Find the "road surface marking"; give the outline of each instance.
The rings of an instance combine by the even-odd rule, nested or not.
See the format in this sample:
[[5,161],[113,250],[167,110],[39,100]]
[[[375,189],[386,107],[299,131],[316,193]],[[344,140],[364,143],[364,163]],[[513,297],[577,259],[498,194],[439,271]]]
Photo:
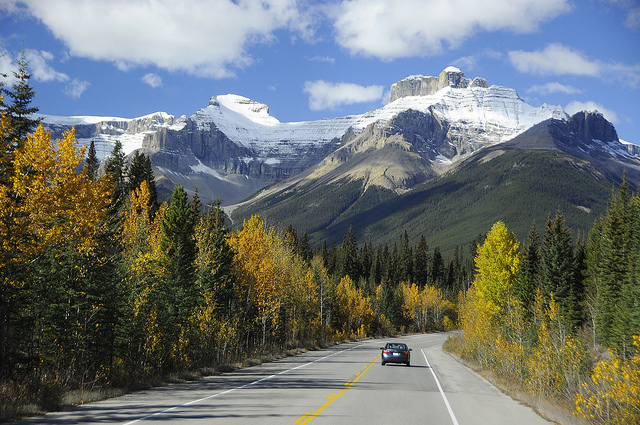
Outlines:
[[245,389],[259,383],[289,372],[306,367],[307,366],[353,349],[359,347],[359,345],[337,352],[333,353],[305,364],[300,365],[260,379],[244,385],[217,393],[195,400],[179,405],[171,407],[125,423],[122,425],[129,425],[156,417],[157,416],[169,413],[177,409],[190,406],[206,400],[214,398],[239,390]]
[[356,378],[352,381],[345,383],[345,388],[336,394],[332,394],[327,402],[323,405],[317,410],[313,413],[307,412],[301,417],[296,420],[293,424],[296,425],[298,424],[303,425],[307,424],[311,421],[317,416],[327,407],[331,404],[350,388],[374,365],[379,359],[381,355],[378,355],[362,372],[358,374]]
[[459,425],[451,407],[446,396],[438,379],[434,371],[429,362],[424,350],[421,349],[421,351],[428,367],[429,367],[439,390],[443,399],[449,414],[454,425]]

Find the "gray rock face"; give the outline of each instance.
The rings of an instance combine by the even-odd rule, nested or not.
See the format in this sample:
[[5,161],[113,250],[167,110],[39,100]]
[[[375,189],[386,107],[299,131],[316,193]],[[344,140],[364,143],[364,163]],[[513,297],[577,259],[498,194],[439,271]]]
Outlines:
[[[239,202],[266,187],[295,176],[294,181],[317,178],[321,181],[344,178],[365,179],[368,186],[374,185],[401,192],[444,172],[456,162],[485,147],[505,142],[539,123],[552,117],[563,123],[556,138],[568,146],[603,155],[608,151],[625,153],[627,148],[619,143],[613,126],[597,113],[580,113],[569,118],[561,107],[527,105],[512,88],[489,86],[484,78],[468,79],[458,68],[448,67],[437,76],[411,76],[392,85],[390,102],[383,107],[364,114],[308,122],[282,123],[269,115],[267,106],[238,95],[221,95],[211,98],[208,106],[187,117],[176,118],[163,112],[132,119],[88,117],[50,117],[43,122],[57,139],[65,129],[75,126],[77,142],[87,145],[94,140],[99,159],[107,157],[116,141],[120,141],[126,154],[139,150],[150,156],[157,180],[161,179],[169,194],[175,184],[182,184],[188,192],[197,189],[204,203],[219,197],[226,206]],[[539,148],[540,138],[534,135],[527,139],[534,148]]]
[[448,67],[440,73],[438,77],[417,75],[408,77],[392,85],[389,102],[392,102],[400,98],[410,96],[426,96],[431,95],[446,87],[460,88],[473,87],[487,87],[487,83],[485,79],[481,78],[476,78],[471,82],[465,76],[463,72],[454,67]]

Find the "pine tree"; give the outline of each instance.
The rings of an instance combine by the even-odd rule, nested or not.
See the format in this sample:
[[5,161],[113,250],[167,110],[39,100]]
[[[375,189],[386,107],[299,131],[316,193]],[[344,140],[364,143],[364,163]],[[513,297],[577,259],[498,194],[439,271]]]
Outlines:
[[122,149],[122,144],[120,141],[116,141],[114,147],[107,160],[105,171],[105,174],[109,176],[113,184],[112,203],[112,209],[114,213],[120,210],[125,200],[127,199],[129,190],[126,179],[127,169],[125,162],[125,155]]
[[431,274],[430,276],[431,284],[437,288],[441,289],[442,287],[445,274],[445,266],[443,258],[439,247],[437,245],[434,249],[433,254],[431,258],[431,263],[430,270]]
[[401,239],[401,245],[399,255],[399,280],[409,283],[413,283],[413,273],[414,275],[413,266],[413,251],[409,244],[409,238],[406,229]]
[[423,288],[427,284],[429,277],[429,264],[430,260],[429,251],[429,247],[423,234],[421,237],[415,251],[415,266],[414,264],[415,281],[419,288]]
[[194,192],[191,202],[192,219],[194,223],[198,222],[202,213],[202,203],[201,203],[199,195],[197,185]]
[[182,186],[178,185],[174,189],[170,203],[162,218],[162,229],[161,248],[166,253],[167,283],[166,294],[170,300],[170,304],[176,307],[175,315],[179,323],[185,323],[196,301],[196,294],[194,282],[194,261],[196,257],[196,246],[194,238],[194,232],[195,224],[193,220],[193,213],[186,192]]
[[360,276],[358,260],[358,244],[355,232],[352,225],[350,225],[349,229],[343,240],[342,244],[339,251],[339,269],[340,277],[349,275],[351,277],[352,281],[357,282]]
[[155,178],[152,167],[150,156],[146,154],[145,159],[145,168],[144,166],[145,173],[145,179],[148,183],[151,197],[151,201],[154,208],[154,212],[157,210],[159,203],[157,190]]
[[149,187],[150,199],[152,207],[150,212],[153,216],[158,208],[158,204],[156,184],[149,156],[142,153],[138,150],[136,150],[133,155],[127,172],[128,184],[128,192],[132,191],[139,187],[142,182],[146,181]]
[[599,244],[598,261],[595,267],[590,265],[591,274],[590,281],[591,299],[595,299],[595,311],[596,333],[601,343],[610,348],[616,349],[620,354],[624,354],[625,345],[628,345],[628,323],[630,319],[630,312],[627,307],[629,305],[626,299],[630,294],[625,288],[628,276],[630,258],[629,254],[630,240],[630,226],[633,220],[629,215],[629,207],[630,198],[628,185],[625,180],[612,200],[606,214],[602,219],[599,231]]
[[96,181],[98,177],[99,161],[96,154],[95,145],[93,139],[90,144],[85,162],[87,169],[88,176],[92,181]]
[[41,120],[40,118],[31,118],[39,111],[39,107],[31,106],[35,93],[29,82],[31,76],[27,69],[28,64],[23,51],[21,55],[16,61],[19,70],[13,72],[16,81],[11,88],[5,91],[12,100],[11,104],[6,108],[6,112],[12,123],[13,129],[11,134],[11,138],[18,146],[26,140],[27,134],[34,130]]
[[371,241],[367,240],[359,251],[358,256],[358,269],[360,272],[360,279],[365,282],[369,281],[370,274],[374,257],[373,248]]
[[575,287],[575,270],[573,246],[570,232],[561,213],[557,212],[553,219],[549,216],[547,220],[544,240],[541,247],[540,272],[540,279],[543,298],[548,301],[552,292],[570,326],[572,329],[578,324],[575,319],[578,315],[579,307]]
[[[311,261],[313,257],[313,252],[310,246],[307,232],[305,232],[300,242],[299,248],[300,254],[303,260],[309,265],[311,264]],[[325,247],[326,249],[326,244]]]
[[212,294],[215,305],[215,310],[221,317],[230,318],[236,309],[234,282],[231,270],[233,254],[226,240],[229,231],[225,226],[226,215],[222,210],[219,198],[214,206],[207,213],[201,217],[195,229],[196,249],[197,253],[196,268],[198,286],[203,294]]
[[140,152],[140,150],[136,150],[131,158],[128,170],[128,185],[131,191],[132,191],[138,188],[142,182],[147,180],[145,165],[145,155]]
[[530,313],[533,306],[535,296],[535,292],[538,287],[539,277],[540,256],[539,237],[534,223],[529,232],[527,244],[524,249],[523,256],[523,260],[521,268],[521,272],[516,290],[516,295],[526,314]]

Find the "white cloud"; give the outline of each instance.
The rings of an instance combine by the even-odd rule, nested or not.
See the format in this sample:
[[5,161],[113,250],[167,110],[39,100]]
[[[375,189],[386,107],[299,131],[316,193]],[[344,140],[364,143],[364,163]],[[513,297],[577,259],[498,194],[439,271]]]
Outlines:
[[28,69],[33,77],[36,81],[45,82],[55,81],[60,82],[65,82],[69,80],[69,76],[67,74],[57,71],[47,63],[51,61],[55,58],[49,51],[26,49],[24,55],[28,62]]
[[[284,28],[307,38],[311,26],[308,18],[299,11],[296,0],[221,0],[215,1],[183,0],[177,4],[174,0],[156,0],[152,2],[136,0],[108,0],[79,2],[75,0],[26,0],[21,3],[59,39],[64,43],[71,56],[114,62],[122,70],[141,65],[152,65],[171,71],[183,71],[193,75],[218,78],[232,75],[235,70],[251,63],[252,59],[247,50],[252,44],[274,42],[274,31]],[[19,2],[4,0],[0,7],[10,11]]]
[[585,58],[581,53],[574,50],[559,43],[552,43],[543,49],[531,52],[521,50],[511,51],[508,54],[511,63],[519,72],[542,75],[563,75],[567,74],[571,75],[598,76],[601,72],[601,67],[599,63]]
[[550,94],[554,93],[573,94],[578,94],[583,91],[578,88],[556,82],[551,82],[545,84],[539,85],[535,85],[531,87],[526,91],[529,93]]
[[73,99],[77,99],[81,97],[85,90],[87,90],[90,85],[89,81],[84,81],[77,79],[79,78],[75,78],[68,83],[63,91],[63,93],[73,98]]
[[309,81],[305,83],[304,92],[309,94],[309,105],[310,109],[315,111],[329,109],[333,109],[341,105],[347,105],[357,103],[376,101],[382,98],[384,87],[375,85],[365,87],[357,84],[349,83],[332,83],[319,80],[317,81]]
[[7,50],[3,49],[0,49],[0,81],[9,86],[11,86],[14,80],[12,71],[16,71],[15,65]]
[[579,101],[571,101],[565,108],[566,112],[571,115],[581,111],[597,111],[601,113],[607,120],[615,124],[619,121],[617,114],[613,111],[604,107],[601,105],[592,101],[583,102]]
[[354,54],[377,57],[384,60],[391,60],[396,58],[432,55],[441,52],[446,47],[455,47],[477,32],[510,31],[518,33],[525,33],[536,31],[541,23],[552,19],[570,9],[568,0],[476,0],[471,2],[466,0],[344,0],[332,10],[337,43]]
[[619,6],[626,15],[625,24],[628,27],[632,29],[640,29],[640,6],[637,0],[609,0],[610,2]]
[[581,53],[559,43],[551,43],[543,49],[529,52],[521,50],[511,51],[508,54],[511,63],[519,72],[538,75],[572,75],[605,78],[614,81],[620,81],[633,88],[640,86],[640,64],[630,65],[615,63],[607,63],[597,60],[590,59]]
[[142,81],[147,84],[153,88],[156,88],[162,86],[162,77],[155,73],[147,73],[142,77]]

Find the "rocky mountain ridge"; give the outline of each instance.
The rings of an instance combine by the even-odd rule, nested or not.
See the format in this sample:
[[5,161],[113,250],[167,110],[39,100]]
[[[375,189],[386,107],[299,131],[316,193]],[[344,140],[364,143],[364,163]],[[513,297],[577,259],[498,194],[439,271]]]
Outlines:
[[511,140],[537,124],[550,119],[565,120],[569,118],[561,107],[543,104],[539,108],[529,105],[511,88],[489,85],[483,78],[467,79],[458,68],[448,67],[437,77],[414,75],[392,85],[390,101],[383,107],[363,114],[315,121],[283,123],[269,115],[268,106],[238,95],[221,95],[212,97],[207,106],[190,115],[177,118],[162,112],[133,119],[105,117],[45,117],[43,122],[58,138],[64,129],[75,126],[77,140],[84,145],[94,141],[100,157],[106,158],[116,140],[121,141],[126,154],[138,149],[151,157],[159,187],[169,192],[175,184],[181,184],[188,190],[198,189],[201,198],[207,202],[219,197],[225,205],[237,203],[264,188],[318,181],[328,182],[346,178],[365,179],[367,187],[372,185],[402,193],[444,172],[454,164],[483,148]]

